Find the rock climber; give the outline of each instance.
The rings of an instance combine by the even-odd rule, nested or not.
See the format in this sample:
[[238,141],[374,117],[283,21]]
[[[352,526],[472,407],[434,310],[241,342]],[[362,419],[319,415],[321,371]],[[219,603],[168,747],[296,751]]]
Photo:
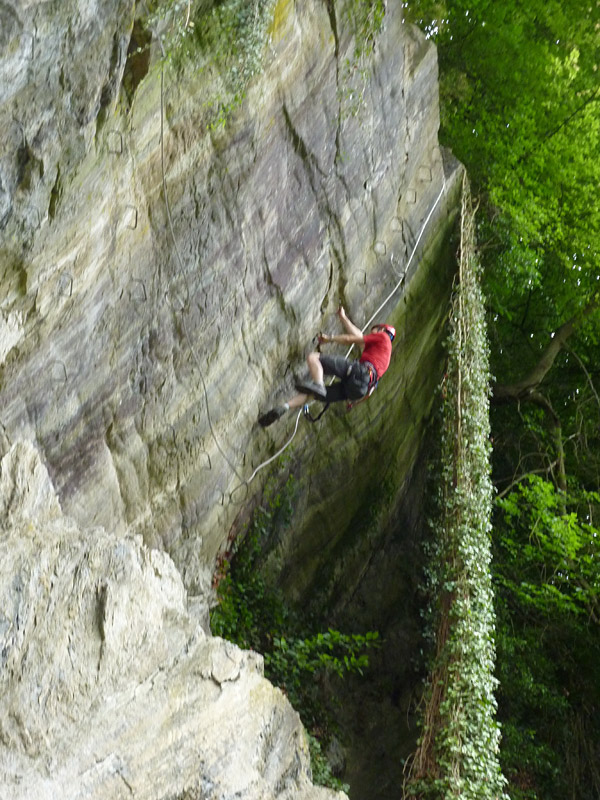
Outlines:
[[[386,324],[377,324],[372,327],[370,333],[364,335],[360,329],[351,322],[341,305],[337,313],[347,333],[335,335],[319,334],[318,338],[319,344],[333,344],[356,345],[362,350],[360,358],[353,360],[340,355],[324,355],[318,352],[312,352],[306,357],[310,376],[303,380],[297,380],[295,385],[299,393],[282,405],[276,406],[259,417],[258,421],[261,426],[267,427],[283,416],[287,411],[304,406],[310,396],[327,404],[344,400],[355,402],[367,397],[389,366],[393,342],[396,332],[393,326]],[[324,383],[324,375],[331,375],[340,379],[326,387]]]

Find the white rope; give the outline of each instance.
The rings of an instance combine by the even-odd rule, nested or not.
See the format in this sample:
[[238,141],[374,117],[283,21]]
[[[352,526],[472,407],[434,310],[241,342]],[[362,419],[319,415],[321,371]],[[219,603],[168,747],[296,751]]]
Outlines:
[[[362,334],[368,328],[379,315],[380,312],[400,287],[404,281],[408,272],[410,265],[418,247],[419,243],[432,215],[446,188],[445,174],[443,172],[443,184],[439,194],[423,224],[403,273],[401,277],[389,294],[366,323],[361,330]],[[351,345],[346,354],[346,359],[350,354],[354,345]]]
[[244,485],[248,487],[260,470],[267,466],[277,459],[291,444],[296,435],[298,429],[300,418],[303,412],[302,407],[298,412],[295,422],[294,430],[288,441],[272,456],[257,466],[249,478],[243,481],[230,492],[230,496]]
[[443,172],[443,184],[437,198],[423,224],[405,268],[403,275],[385,299],[377,309],[362,329],[363,333],[368,328],[384,307],[402,284],[408,272],[411,263],[426,227],[446,188],[445,174]]

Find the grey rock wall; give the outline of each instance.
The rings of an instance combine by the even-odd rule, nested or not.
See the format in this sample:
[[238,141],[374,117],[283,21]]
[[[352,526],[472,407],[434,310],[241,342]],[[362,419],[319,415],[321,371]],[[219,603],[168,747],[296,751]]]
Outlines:
[[185,589],[172,560],[163,552],[146,548],[139,537],[118,537],[99,527],[83,530],[63,515],[47,473],[32,443],[22,442],[13,446],[0,464],[0,635],[2,640],[0,682],[0,796],[5,800],[99,798],[202,798],[208,800],[232,798],[325,800],[341,795],[311,786],[308,748],[299,718],[284,696],[263,677],[262,657],[208,635],[188,608]]
[[[125,66],[124,53],[133,22],[133,4],[108,0],[94,6],[74,1],[7,8],[2,70],[7,79],[0,107],[2,196],[0,421],[4,449],[23,438],[37,445],[66,512],[84,525],[100,525],[118,534],[135,529],[149,545],[168,549],[193,593],[207,592],[214,558],[240,508],[258,486],[244,483],[287,436],[281,427],[266,435],[254,424],[259,410],[287,392],[316,331],[328,324],[339,301],[361,326],[398,280],[423,222],[443,186],[443,165],[437,142],[437,77],[435,51],[417,31],[402,24],[401,9],[390,3],[385,28],[366,72],[347,77],[344,66],[354,52],[340,11],[334,28],[324,2],[280,2],[264,72],[224,132],[206,130],[206,74],[190,65],[179,75],[166,68],[162,93],[160,66],[154,63],[129,105],[117,91]],[[353,117],[342,96],[354,82],[365,91],[359,114]],[[424,246],[448,217],[447,195],[436,208]],[[165,185],[171,210],[172,236],[163,189]],[[385,312],[393,317],[397,294]]]
[[[2,461],[2,704],[0,708],[0,765],[11,798],[56,796],[120,797],[134,788],[136,797],[308,797],[327,796],[309,785],[305,748],[297,718],[262,677],[259,661],[203,634],[215,558],[259,494],[267,469],[255,472],[289,440],[296,422],[292,414],[265,432],[255,424],[259,411],[288,395],[317,330],[333,330],[339,302],[360,327],[385,302],[381,314],[399,327],[393,365],[373,400],[347,417],[337,408],[318,431],[301,425],[290,449],[301,486],[293,536],[279,545],[269,563],[298,598],[315,590],[344,602],[360,582],[379,539],[352,536],[369,487],[365,475],[393,476],[401,490],[416,458],[440,365],[440,330],[451,277],[439,261],[454,211],[458,169],[438,148],[437,62],[434,48],[402,20],[400,4],[388,2],[385,25],[369,58],[353,70],[354,46],[342,3],[279,1],[263,70],[223,130],[207,127],[206,100],[219,78],[198,63],[162,68],[155,38],[149,62],[133,74],[128,56],[137,11],[133,0],[68,1],[0,3],[0,451]],[[212,724],[224,731],[212,750]]]

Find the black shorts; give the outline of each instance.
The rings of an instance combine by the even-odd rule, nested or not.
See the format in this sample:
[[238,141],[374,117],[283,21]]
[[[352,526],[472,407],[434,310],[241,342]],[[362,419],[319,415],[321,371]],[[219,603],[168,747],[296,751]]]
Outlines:
[[339,355],[325,355],[321,354],[320,359],[325,375],[332,375],[340,379],[340,382],[336,382],[326,387],[327,397],[323,402],[330,403],[345,400],[357,400],[363,398],[368,392],[370,376],[368,366],[356,360],[351,360]]

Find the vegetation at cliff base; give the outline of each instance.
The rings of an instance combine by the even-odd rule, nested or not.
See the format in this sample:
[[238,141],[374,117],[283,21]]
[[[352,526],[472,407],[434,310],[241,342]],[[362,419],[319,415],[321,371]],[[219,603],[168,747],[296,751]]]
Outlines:
[[294,482],[291,476],[282,491],[275,493],[270,484],[266,488],[262,504],[256,508],[246,531],[233,544],[227,558],[222,560],[216,580],[218,604],[211,613],[211,628],[213,635],[221,636],[244,648],[260,652],[264,658],[265,676],[284,691],[308,730],[314,782],[347,791],[348,787],[333,775],[321,747],[333,734],[333,721],[323,701],[324,687],[328,676],[342,677],[352,673],[362,674],[368,667],[368,650],[378,645],[378,633],[370,631],[363,634],[347,634],[330,628],[324,631],[316,628],[313,620],[292,609],[277,589],[269,584],[261,570],[261,555],[266,541],[288,526],[292,515]]

